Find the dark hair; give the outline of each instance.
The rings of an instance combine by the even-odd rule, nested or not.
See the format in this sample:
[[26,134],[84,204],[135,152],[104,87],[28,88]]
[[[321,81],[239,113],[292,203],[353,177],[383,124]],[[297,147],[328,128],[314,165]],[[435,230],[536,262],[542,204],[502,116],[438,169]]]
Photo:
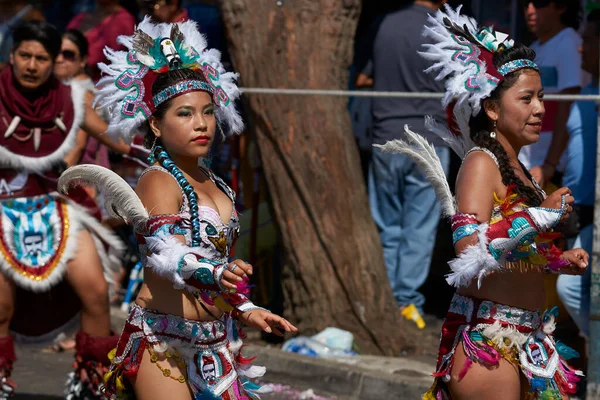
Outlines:
[[88,56],[88,48],[89,48],[87,39],[81,31],[74,29],[69,29],[63,34],[63,38],[65,38],[74,43],[78,49],[81,58]]
[[[515,191],[521,198],[525,199],[526,203],[531,206],[538,206],[543,200],[538,191],[524,184],[516,175],[506,152],[500,142],[490,136],[491,123],[483,107],[484,99],[481,104],[481,111],[469,120],[470,136],[476,145],[490,150],[496,157],[498,162],[503,184],[506,186],[515,185]],[[534,51],[523,45],[519,44],[515,44],[515,46],[494,55],[493,64],[497,68],[508,62],[519,59],[527,59],[533,61],[536,55]],[[514,85],[519,77],[525,69],[521,69],[510,74],[505,77],[487,100],[499,102],[505,91]],[[529,179],[531,179],[529,172],[522,166]]]
[[[168,171],[177,181],[180,188],[187,198],[190,210],[192,229],[191,240],[192,238],[192,247],[200,246],[201,242],[200,229],[199,209],[197,196],[194,189],[177,166],[170,158],[167,151],[162,146],[160,140],[156,140],[149,125],[148,121],[145,127],[147,131],[144,140],[144,147],[151,148],[154,143],[156,143],[154,147],[151,151],[150,157],[158,161],[160,165]],[[152,96],[172,85],[184,80],[194,79],[206,81],[202,73],[187,69],[177,69],[159,75],[152,85]],[[159,120],[163,118],[172,100],[169,100],[159,105],[153,114]]]
[[582,15],[583,11],[579,0],[553,0],[554,5],[560,7],[564,7],[564,11],[561,15],[561,23],[566,26],[578,30],[582,19]]
[[13,32],[13,44],[12,51],[16,50],[23,41],[36,41],[42,44],[42,45],[51,56],[53,60],[57,57],[61,49],[62,39],[58,30],[52,25],[46,22],[34,20],[36,21],[28,21],[24,22],[15,28]]
[[588,23],[592,23],[594,24],[596,29],[595,28],[596,35],[600,35],[600,9],[594,9],[587,15],[586,22]]

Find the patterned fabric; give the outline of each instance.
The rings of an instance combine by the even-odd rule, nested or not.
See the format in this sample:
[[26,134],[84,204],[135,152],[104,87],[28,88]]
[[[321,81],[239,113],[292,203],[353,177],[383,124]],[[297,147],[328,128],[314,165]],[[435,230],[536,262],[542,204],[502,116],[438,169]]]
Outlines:
[[[232,212],[228,224],[223,223],[219,214],[215,209],[205,206],[199,206],[200,211],[201,241],[199,252],[204,258],[219,262],[227,263],[229,252],[234,245],[240,230],[239,216],[235,207],[235,192],[218,177],[209,172],[207,175],[217,187],[223,191],[232,201]],[[187,198],[182,192],[182,205],[177,215],[163,215],[153,216],[149,219],[146,232],[138,232],[137,236],[140,246],[140,250],[143,260],[147,255],[147,249],[145,237],[159,235],[160,233],[179,234],[185,236],[186,246],[191,246],[191,231],[190,210]],[[161,167],[155,166],[147,169],[143,174],[153,170],[158,170],[170,175],[168,171]]]
[[455,294],[443,324],[434,383],[431,389],[423,395],[423,400],[448,400],[452,398],[446,385],[452,379],[450,374],[454,364],[454,356],[457,346],[461,343],[467,359],[458,376],[461,380],[465,375],[473,362],[492,368],[497,367],[502,357],[519,367],[530,383],[529,395],[535,399],[552,399],[575,393],[577,384],[583,373],[569,366],[565,360],[579,356],[576,352],[560,342],[556,342],[552,336],[555,327],[556,307],[542,314],[537,311],[530,311]]
[[62,280],[68,261],[73,258],[77,247],[77,232],[82,229],[88,229],[92,234],[108,280],[112,281],[112,272],[120,267],[119,257],[124,247],[117,237],[103,226],[83,208],[68,200],[55,194],[46,194],[32,197],[23,197],[0,200],[0,271],[15,281],[16,284],[28,290],[39,292],[45,291]]
[[[104,393],[112,398],[126,399],[134,398],[132,388],[128,380],[136,375],[143,356],[146,352],[153,363],[162,370],[165,377],[189,385],[195,399],[218,399],[231,400],[254,399],[258,397],[252,392],[265,393],[269,388],[259,388],[243,377],[261,377],[265,370],[261,367],[250,366],[249,361],[240,355],[241,341],[236,328],[229,314],[224,314],[223,319],[211,321],[195,321],[176,316],[154,312],[135,305],[131,311],[116,349],[109,354],[112,364],[110,370],[105,376]],[[184,375],[177,376],[172,373],[166,362],[160,361],[161,357],[166,357],[177,361]]]

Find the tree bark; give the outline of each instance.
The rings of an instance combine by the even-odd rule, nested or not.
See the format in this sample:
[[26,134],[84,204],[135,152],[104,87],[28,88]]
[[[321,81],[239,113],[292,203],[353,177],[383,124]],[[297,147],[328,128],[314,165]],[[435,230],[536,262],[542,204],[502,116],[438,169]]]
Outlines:
[[[400,317],[386,274],[379,236],[371,217],[357,151],[347,110],[347,97],[266,95],[250,94],[247,98],[278,227],[281,233],[287,258],[282,274],[286,316],[298,325],[301,334],[307,335],[331,326],[351,331],[360,350],[365,353],[395,355],[413,348],[415,335],[405,333],[416,330]],[[355,31],[361,5],[361,0],[284,0],[280,7],[275,0],[220,0],[220,6],[225,23],[233,64],[241,76],[240,83],[247,87],[338,89],[347,87]]]

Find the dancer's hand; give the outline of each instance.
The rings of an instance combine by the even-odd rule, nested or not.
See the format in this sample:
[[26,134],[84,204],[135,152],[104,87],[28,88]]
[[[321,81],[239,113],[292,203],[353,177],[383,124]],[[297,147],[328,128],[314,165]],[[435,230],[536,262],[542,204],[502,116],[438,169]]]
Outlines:
[[[572,206],[575,200],[571,193],[570,189],[566,187],[561,187],[552,193],[541,203],[540,207],[555,209],[559,209],[564,208],[564,212],[561,218],[561,221],[566,221],[573,210]],[[564,198],[564,206],[563,203],[563,196]]]
[[253,271],[252,265],[249,264],[239,259],[236,259],[228,265],[227,270],[223,273],[221,281],[221,285],[229,289],[237,289],[237,284],[248,278],[249,275],[252,275]]
[[252,327],[262,330],[268,333],[273,333],[279,336],[283,336],[282,331],[289,332],[296,332],[299,330],[287,320],[277,315],[262,309],[255,309],[239,314],[239,320],[246,325]]
[[562,259],[570,263],[569,265],[560,269],[560,274],[575,275],[583,275],[588,265],[589,261],[589,256],[587,252],[580,248],[575,249],[564,251],[561,257]]

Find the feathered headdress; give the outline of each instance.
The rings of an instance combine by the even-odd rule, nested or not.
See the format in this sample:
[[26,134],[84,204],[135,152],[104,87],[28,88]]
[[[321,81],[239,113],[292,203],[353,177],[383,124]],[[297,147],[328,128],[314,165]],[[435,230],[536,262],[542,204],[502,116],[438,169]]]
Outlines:
[[507,74],[523,68],[538,68],[531,60],[520,60],[512,61],[496,69],[493,64],[493,54],[513,47],[514,43],[506,34],[494,31],[492,26],[480,29],[474,19],[460,14],[461,6],[454,10],[446,4],[445,11],[440,10],[433,16],[429,16],[429,25],[425,26],[424,35],[432,39],[434,43],[424,44],[425,50],[419,54],[428,60],[435,62],[424,72],[437,72],[436,80],[445,80],[446,90],[441,104],[449,110],[449,125],[457,124],[452,133],[428,120],[426,126],[441,137],[462,157],[473,146],[469,136],[469,119],[480,112],[482,100],[490,96],[493,91]]
[[[221,62],[221,53],[215,49],[207,49],[207,42],[193,21],[172,24],[164,23],[154,25],[147,16],[137,27],[133,36],[120,36],[116,41],[126,47],[129,51],[116,51],[107,47],[104,52],[110,64],[99,63],[99,67],[105,75],[99,80],[95,103],[98,107],[109,111],[110,117],[107,133],[114,139],[121,138],[129,144],[142,125],[155,111],[158,106],[169,99],[193,91],[204,91],[210,93],[216,106],[216,118],[225,133],[241,133],[244,124],[233,102],[242,94],[236,84],[237,73],[226,72]],[[152,86],[158,75],[176,69],[194,69],[203,78],[180,81],[152,96]]]

